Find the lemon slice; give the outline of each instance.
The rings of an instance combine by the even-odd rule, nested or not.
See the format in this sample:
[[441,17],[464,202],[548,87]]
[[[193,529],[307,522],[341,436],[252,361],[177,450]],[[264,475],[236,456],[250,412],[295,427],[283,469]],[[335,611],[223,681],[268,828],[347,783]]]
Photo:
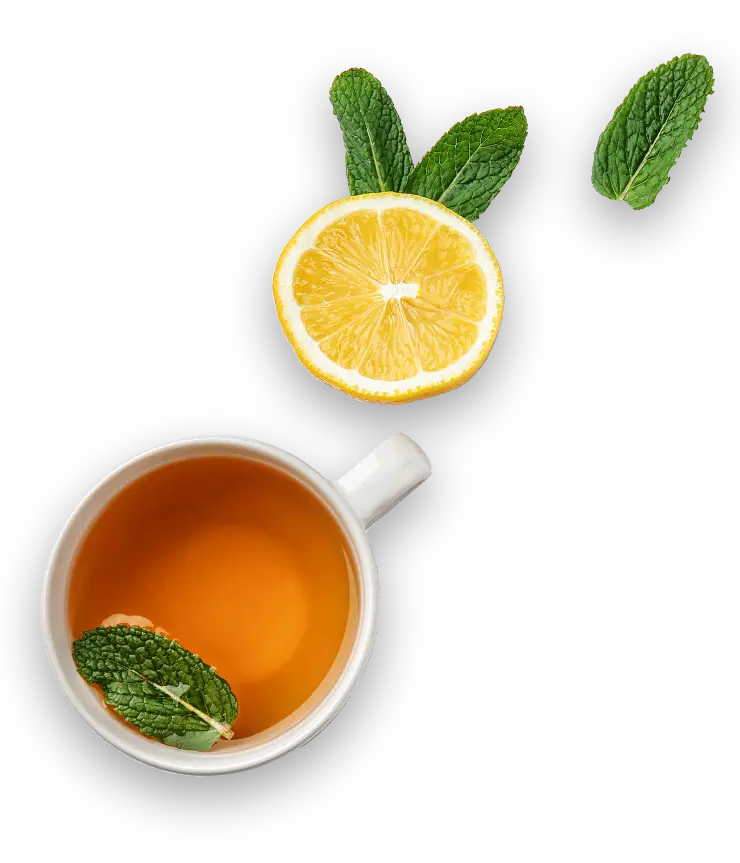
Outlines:
[[306,222],[288,243],[277,264],[272,286],[278,314],[286,335],[301,361],[320,379],[360,399],[377,402],[405,402],[452,390],[469,379],[483,364],[496,337],[503,311],[503,287],[499,266],[487,242],[468,221],[442,205],[422,197],[392,193],[353,196],[328,205]]

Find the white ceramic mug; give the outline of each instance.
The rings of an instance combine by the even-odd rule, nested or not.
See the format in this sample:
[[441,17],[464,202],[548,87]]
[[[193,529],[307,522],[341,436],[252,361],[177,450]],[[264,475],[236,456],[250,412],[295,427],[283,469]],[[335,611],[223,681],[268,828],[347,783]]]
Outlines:
[[[267,444],[242,438],[203,438],[169,444],[142,454],[115,470],[91,491],[72,514],[55,545],[45,578],[42,602],[43,630],[48,656],[61,687],[78,712],[100,736],[126,754],[155,767],[183,773],[206,774],[231,772],[254,767],[279,757],[309,741],[330,722],[346,702],[369,657],[375,633],[378,597],[377,572],[365,530],[429,476],[432,468],[424,452],[407,437],[399,433],[386,441],[337,482],[328,480],[294,456]],[[350,621],[339,654],[322,684],[300,708],[278,724],[252,737],[224,742],[211,752],[184,751],[161,743],[116,720],[104,706],[95,691],[78,673],[71,652],[72,639],[67,614],[67,595],[71,569],[82,540],[101,511],[127,484],[159,467],[183,459],[217,455],[235,456],[263,462],[284,472],[315,494],[335,517],[354,556],[355,584],[351,585]]]

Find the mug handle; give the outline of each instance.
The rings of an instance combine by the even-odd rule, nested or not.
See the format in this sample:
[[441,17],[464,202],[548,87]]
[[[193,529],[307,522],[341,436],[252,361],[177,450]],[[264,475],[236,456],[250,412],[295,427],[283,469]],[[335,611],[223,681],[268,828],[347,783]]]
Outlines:
[[366,530],[431,475],[431,465],[426,455],[416,443],[405,435],[398,433],[381,444],[338,481],[339,488],[354,510]]

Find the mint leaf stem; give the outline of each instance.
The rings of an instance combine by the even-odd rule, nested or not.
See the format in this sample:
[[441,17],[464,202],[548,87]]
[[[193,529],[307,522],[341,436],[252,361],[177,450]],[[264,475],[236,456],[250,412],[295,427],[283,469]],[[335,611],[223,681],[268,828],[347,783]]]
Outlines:
[[229,725],[226,725],[209,716],[182,698],[174,691],[175,687],[169,686],[161,686],[134,669],[126,669],[141,678],[161,692],[168,696],[199,717],[208,724],[222,736],[228,739],[232,738],[234,733]]

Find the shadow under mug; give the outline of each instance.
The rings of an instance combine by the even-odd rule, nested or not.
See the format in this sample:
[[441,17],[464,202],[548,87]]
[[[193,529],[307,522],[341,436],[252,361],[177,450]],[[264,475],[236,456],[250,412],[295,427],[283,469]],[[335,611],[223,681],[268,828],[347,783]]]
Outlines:
[[[421,449],[406,436],[398,433],[383,443],[341,479],[332,482],[292,455],[271,445],[247,439],[231,437],[202,438],[172,443],[139,455],[110,474],[90,492],[71,515],[55,545],[45,577],[42,600],[42,624],[47,653],[61,687],[77,711],[98,734],[121,751],[151,766],[182,773],[210,774],[240,771],[271,761],[308,742],[333,719],[349,697],[368,660],[375,633],[378,596],[377,572],[365,530],[432,474],[430,463]],[[180,460],[209,456],[231,456],[261,462],[287,474],[316,496],[335,517],[354,559],[354,582],[350,586],[350,619],[337,658],[319,687],[303,705],[279,723],[251,737],[224,742],[213,752],[194,752],[174,748],[147,737],[116,719],[103,705],[96,691],[78,674],[71,652],[72,640],[67,613],[67,596],[71,569],[83,539],[103,509],[125,486],[155,469]]]

